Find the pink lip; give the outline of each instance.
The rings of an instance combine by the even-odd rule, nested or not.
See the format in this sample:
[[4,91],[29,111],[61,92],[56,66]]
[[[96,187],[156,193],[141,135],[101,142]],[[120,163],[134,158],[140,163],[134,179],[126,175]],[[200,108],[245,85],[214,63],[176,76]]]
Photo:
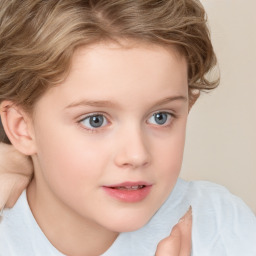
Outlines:
[[[107,194],[114,198],[124,202],[137,202],[141,201],[147,197],[151,190],[152,186],[153,185],[146,182],[140,181],[138,182],[125,182],[118,184],[111,185],[105,186],[102,187]],[[134,189],[130,189],[126,188],[126,189],[123,187],[130,187],[133,186],[143,186],[142,188]],[[119,188],[121,187],[122,189]]]

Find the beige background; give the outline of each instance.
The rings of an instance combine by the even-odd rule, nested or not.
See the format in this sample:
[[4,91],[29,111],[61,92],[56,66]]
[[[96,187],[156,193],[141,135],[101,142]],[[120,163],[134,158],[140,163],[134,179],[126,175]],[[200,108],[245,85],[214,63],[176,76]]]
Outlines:
[[221,82],[219,88],[209,94],[203,94],[192,110],[189,119],[186,148],[185,149],[184,162],[181,176],[186,179],[191,180],[195,179],[208,180],[224,185],[233,193],[241,197],[253,210],[256,214],[256,16],[255,12],[256,8],[256,0],[201,0],[207,11],[212,35],[212,39],[219,62],[219,66],[221,74]]

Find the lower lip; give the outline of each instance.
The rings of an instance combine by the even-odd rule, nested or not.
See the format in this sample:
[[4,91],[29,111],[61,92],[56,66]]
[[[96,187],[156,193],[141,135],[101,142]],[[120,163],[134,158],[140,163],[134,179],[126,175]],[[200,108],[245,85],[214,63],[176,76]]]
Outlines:
[[109,195],[114,198],[124,202],[139,202],[146,198],[150,192],[152,186],[150,185],[151,186],[146,186],[143,188],[135,190],[127,190],[115,189],[108,187],[103,187],[104,191]]

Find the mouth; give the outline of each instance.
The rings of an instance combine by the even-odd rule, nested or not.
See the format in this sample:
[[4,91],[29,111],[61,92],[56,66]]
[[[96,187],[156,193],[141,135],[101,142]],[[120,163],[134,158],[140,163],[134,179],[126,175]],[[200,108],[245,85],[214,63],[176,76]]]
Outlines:
[[124,182],[126,183],[116,184],[117,185],[104,186],[102,187],[105,192],[110,196],[115,199],[119,200],[120,201],[133,203],[131,202],[139,202],[145,199],[149,194],[153,185],[145,182]]
[[137,185],[133,186],[124,186],[110,187],[108,187],[112,189],[125,190],[135,190],[142,189],[146,187],[146,185]]

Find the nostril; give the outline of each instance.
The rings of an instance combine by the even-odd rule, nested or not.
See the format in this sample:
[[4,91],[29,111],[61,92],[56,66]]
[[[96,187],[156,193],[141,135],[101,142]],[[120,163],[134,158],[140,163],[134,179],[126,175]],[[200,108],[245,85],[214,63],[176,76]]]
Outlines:
[[149,165],[149,161],[147,160],[143,161],[145,160],[141,160],[137,158],[135,159],[131,159],[128,161],[121,161],[120,159],[117,161],[116,162],[119,167],[135,169],[144,167],[142,168],[144,168]]

